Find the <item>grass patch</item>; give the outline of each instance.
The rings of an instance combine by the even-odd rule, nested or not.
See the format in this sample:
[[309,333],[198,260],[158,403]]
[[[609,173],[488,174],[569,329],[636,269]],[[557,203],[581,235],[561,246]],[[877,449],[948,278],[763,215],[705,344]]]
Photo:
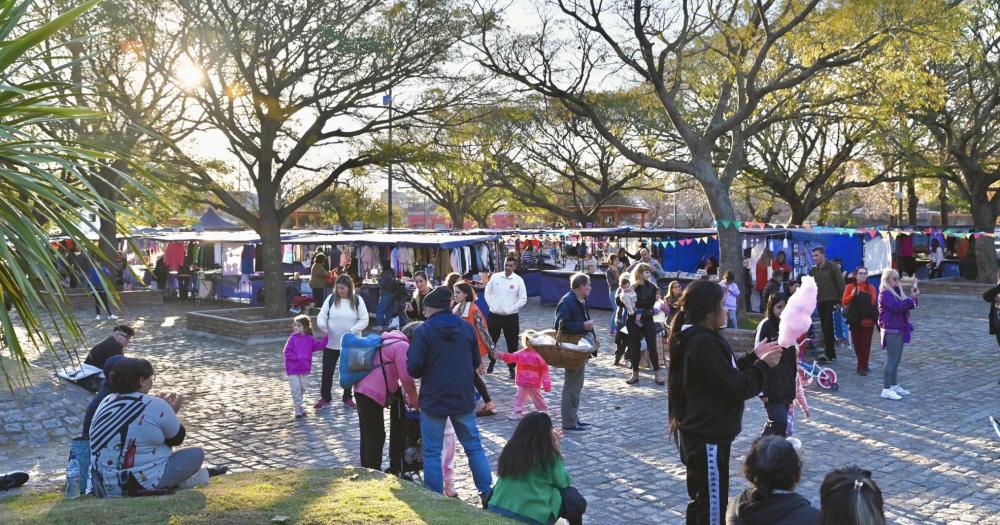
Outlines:
[[456,500],[431,493],[419,485],[377,472],[361,469],[311,469],[307,470],[269,470],[246,472],[213,479],[207,487],[179,492],[170,496],[109,499],[83,498],[65,501],[59,493],[29,494],[0,498],[0,524],[98,524],[126,522],[132,525],[157,524],[183,525],[194,524],[230,525],[253,523],[268,523],[276,516],[288,516],[286,523],[299,525],[338,524],[364,525],[387,524],[423,524],[444,525],[474,523],[486,525],[514,524],[514,522]]

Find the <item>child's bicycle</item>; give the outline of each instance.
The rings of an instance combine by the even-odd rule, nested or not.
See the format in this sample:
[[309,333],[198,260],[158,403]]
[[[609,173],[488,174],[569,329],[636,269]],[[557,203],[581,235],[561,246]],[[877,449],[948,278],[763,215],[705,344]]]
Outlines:
[[839,390],[839,385],[837,381],[837,374],[832,368],[828,368],[818,364],[815,360],[810,363],[805,358],[805,350],[811,343],[812,339],[805,339],[799,343],[798,352],[798,371],[801,382],[805,386],[809,385],[815,379],[821,388],[828,389],[835,391]]

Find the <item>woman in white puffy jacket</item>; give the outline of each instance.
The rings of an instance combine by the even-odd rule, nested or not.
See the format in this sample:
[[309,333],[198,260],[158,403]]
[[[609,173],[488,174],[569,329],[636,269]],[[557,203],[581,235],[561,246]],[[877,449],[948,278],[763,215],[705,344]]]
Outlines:
[[[329,404],[332,398],[332,390],[334,375],[341,352],[341,338],[350,331],[359,336],[369,324],[369,316],[364,300],[356,294],[353,281],[349,275],[341,274],[336,279],[334,293],[327,297],[317,317],[317,326],[323,334],[329,336],[327,347],[323,353],[321,384],[321,399],[314,405],[314,409],[320,409]],[[342,399],[345,404],[354,409],[355,405],[350,389],[344,389]]]

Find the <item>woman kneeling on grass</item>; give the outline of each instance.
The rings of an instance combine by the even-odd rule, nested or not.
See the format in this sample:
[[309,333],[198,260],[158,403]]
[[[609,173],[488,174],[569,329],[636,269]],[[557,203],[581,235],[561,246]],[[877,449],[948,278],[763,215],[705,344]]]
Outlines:
[[552,524],[564,517],[571,525],[583,524],[582,517],[586,509],[587,502],[575,487],[571,486],[571,481],[560,453],[561,429],[554,429],[550,418],[545,412],[532,412],[522,419],[502,451],[498,461],[498,478],[487,508],[497,513],[530,524]]
[[109,380],[111,394],[97,407],[90,431],[91,461],[91,478],[95,495],[102,497],[134,496],[165,491],[178,487],[206,483],[208,477],[226,473],[228,467],[203,469],[204,450],[200,448],[187,448],[173,452],[172,447],[181,445],[187,433],[176,416],[182,404],[180,395],[171,394],[161,397],[149,395],[155,375],[151,364],[146,359],[124,358],[111,369]]

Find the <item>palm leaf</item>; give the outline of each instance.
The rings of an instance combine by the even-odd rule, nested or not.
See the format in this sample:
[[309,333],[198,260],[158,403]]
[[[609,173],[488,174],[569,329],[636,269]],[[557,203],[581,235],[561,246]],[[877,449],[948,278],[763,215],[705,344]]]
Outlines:
[[[32,30],[25,31],[20,25],[30,2],[0,0],[0,301],[8,297],[32,345],[53,349],[59,344],[72,357],[76,346],[82,339],[82,332],[66,299],[58,267],[67,262],[49,242],[49,233],[56,229],[71,238],[100,263],[103,253],[97,243],[87,239],[80,226],[88,222],[86,215],[94,211],[104,219],[115,213],[125,216],[132,214],[121,187],[114,199],[101,198],[92,183],[114,163],[124,160],[113,152],[93,145],[45,138],[41,130],[69,120],[103,118],[102,113],[71,105],[64,84],[43,79],[19,78],[22,64],[40,57],[27,54],[101,1],[89,0]],[[10,313],[0,307],[0,328],[3,342],[14,360],[26,366],[25,346],[18,336]],[[126,184],[140,189],[140,194],[154,198],[151,193],[126,174],[115,172]],[[0,370],[11,387],[14,372],[4,369],[0,359]],[[25,367],[15,375],[26,380]],[[104,282],[106,290],[113,294],[113,288]]]

